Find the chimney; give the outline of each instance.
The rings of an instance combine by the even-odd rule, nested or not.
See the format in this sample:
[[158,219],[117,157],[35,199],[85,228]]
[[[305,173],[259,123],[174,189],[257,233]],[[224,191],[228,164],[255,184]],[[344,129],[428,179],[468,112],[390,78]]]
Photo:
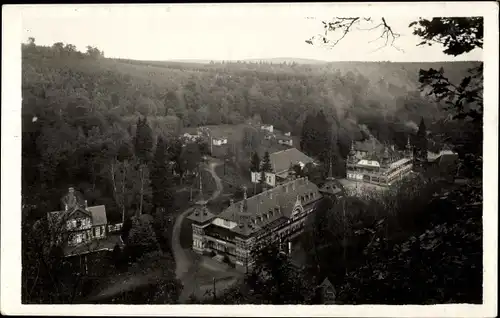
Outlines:
[[68,211],[68,205],[69,204],[65,203],[65,211]]
[[230,200],[230,205],[233,205],[234,204],[234,200],[232,197]]
[[88,207],[87,200],[85,200],[85,209],[89,208]]
[[295,191],[295,183],[297,182],[292,182],[292,190]]

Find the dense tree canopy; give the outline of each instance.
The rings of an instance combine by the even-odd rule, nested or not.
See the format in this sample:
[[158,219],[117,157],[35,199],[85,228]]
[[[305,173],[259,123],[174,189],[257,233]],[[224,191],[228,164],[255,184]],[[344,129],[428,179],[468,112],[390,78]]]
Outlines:
[[[23,204],[32,207],[23,212],[23,260],[24,297],[34,302],[71,302],[78,293],[72,288],[79,280],[73,275],[68,282],[54,280],[62,264],[57,257],[46,257],[52,252],[46,241],[37,242],[31,230],[35,220],[58,208],[60,195],[70,183],[83,192],[90,204],[105,204],[109,221],[125,220],[126,238],[136,257],[158,250],[158,220],[140,213],[152,213],[152,208],[168,204],[169,174],[163,163],[181,175],[197,168],[201,154],[200,145],[183,146],[177,137],[183,128],[211,124],[236,124],[248,119],[274,125],[277,129],[301,136],[301,149],[324,162],[329,162],[333,156],[324,145],[336,145],[339,166],[348,151],[351,140],[374,136],[380,140],[392,142],[402,150],[409,134],[416,134],[422,115],[427,129],[434,133],[429,144],[449,142],[457,147],[471,176],[480,178],[482,159],[482,63],[368,63],[358,62],[305,65],[294,63],[224,63],[196,64],[106,59],[98,48],[90,47],[82,54],[72,44],[56,43],[50,47],[37,46],[31,38],[22,48],[22,160]],[[307,293],[326,276],[330,276],[342,292],[340,298],[344,302],[424,300],[422,295],[394,292],[391,299],[382,299],[376,288],[388,289],[386,282],[392,280],[399,291],[410,284],[427,283],[435,288],[431,301],[478,301],[480,222],[466,212],[455,213],[462,206],[476,206],[478,201],[457,203],[445,192],[439,194],[447,203],[445,211],[455,223],[436,218],[440,200],[415,200],[414,193],[430,198],[433,193],[430,185],[384,198],[375,198],[368,204],[354,200],[324,206],[309,229],[308,241],[310,263],[306,272],[293,269],[282,254],[263,255],[247,283],[255,288],[247,302],[297,303],[310,301],[313,297]],[[437,18],[430,20],[422,19],[411,25],[423,40],[421,44],[438,43],[443,46],[446,54],[456,55],[482,47],[482,18]],[[145,301],[160,302],[163,298],[176,299],[180,288],[169,272],[169,278],[142,295]],[[324,24],[327,29],[340,29],[346,35],[352,26],[365,18],[342,18]],[[252,131],[244,133],[244,147],[252,154],[260,141]],[[380,27],[392,46],[398,35],[383,18]],[[340,251],[347,263],[333,265],[328,256]],[[402,212],[426,210],[425,218],[415,219]],[[471,198],[469,190],[455,189],[454,198]],[[417,262],[423,256],[433,265],[440,264],[430,271]],[[460,293],[452,295],[448,286],[454,280]],[[398,227],[412,229],[412,236],[397,231]],[[465,268],[472,268],[471,279],[467,281]],[[324,171],[303,171],[324,176]],[[269,280],[269,272],[280,279]],[[341,224],[342,231],[331,232]],[[466,244],[471,250],[461,253]],[[31,284],[37,287],[32,290],[25,287]],[[461,238],[450,242],[444,238]],[[349,212],[344,218],[345,205]],[[419,222],[418,226],[404,223]],[[438,281],[443,276],[448,282]]]

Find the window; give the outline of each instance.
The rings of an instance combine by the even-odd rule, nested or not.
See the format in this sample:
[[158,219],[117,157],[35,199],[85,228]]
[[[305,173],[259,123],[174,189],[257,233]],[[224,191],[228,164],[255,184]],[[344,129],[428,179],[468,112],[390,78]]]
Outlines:
[[76,227],[79,228],[82,226],[82,222],[81,219],[77,219],[79,220],[76,220]]
[[96,227],[98,228],[95,228],[96,234],[97,237],[101,236],[100,229],[101,231],[100,227]]

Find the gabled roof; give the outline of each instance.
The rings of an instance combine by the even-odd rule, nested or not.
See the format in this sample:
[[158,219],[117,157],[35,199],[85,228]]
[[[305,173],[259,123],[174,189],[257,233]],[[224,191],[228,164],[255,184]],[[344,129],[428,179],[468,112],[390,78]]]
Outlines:
[[292,148],[280,151],[270,154],[270,160],[272,168],[275,173],[279,173],[288,170],[292,165],[296,164],[301,163],[305,164],[314,162],[314,160],[297,149],[295,148]]
[[327,276],[323,281],[319,286],[319,287],[324,288],[332,288],[335,292],[335,289],[331,282],[329,280]]
[[328,180],[328,181],[324,183],[322,187],[320,188],[320,192],[322,192],[326,194],[337,195],[342,194],[343,190],[335,180]]
[[210,212],[206,205],[206,202],[201,202],[203,203],[199,203],[194,207],[193,211],[187,218],[192,221],[199,224],[203,224],[206,223],[214,218],[215,216],[214,214]]
[[107,225],[107,217],[105,207],[104,205],[97,206],[89,207],[86,209],[78,207],[74,209],[66,211],[58,211],[48,212],[47,216],[51,222],[59,222],[67,220],[72,218],[75,213],[80,212],[86,215],[92,219],[92,226]]
[[[273,226],[289,219],[293,211],[295,205],[298,200],[302,206],[313,203],[322,198],[317,186],[305,178],[294,180],[278,186],[254,196],[248,198],[231,205],[220,214],[217,217],[238,223],[238,227],[234,227],[233,231],[246,235],[256,232],[269,226]],[[240,217],[243,212],[249,220],[245,225]]]
[[56,211],[55,211],[47,213],[47,216],[50,222],[63,222],[69,219],[70,219],[78,212],[82,213],[91,218],[93,218],[92,217],[91,213],[83,208],[79,207],[76,207],[70,210]]
[[106,210],[104,205],[99,205],[101,206],[97,206],[87,207],[89,208],[87,210],[91,213],[92,217],[92,222],[93,226],[103,225],[107,224],[107,219]]

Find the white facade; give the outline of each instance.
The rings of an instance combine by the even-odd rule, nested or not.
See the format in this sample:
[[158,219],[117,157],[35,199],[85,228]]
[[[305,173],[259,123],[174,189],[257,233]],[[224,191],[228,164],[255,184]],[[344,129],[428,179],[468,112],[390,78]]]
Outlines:
[[[270,172],[266,172],[265,174],[266,178],[266,184],[267,184],[273,187],[276,185],[276,176],[274,173]],[[261,178],[261,173],[259,172],[251,172],[251,178],[253,183],[259,183]]]
[[215,218],[212,222],[212,224],[225,228],[229,229],[233,229],[238,226],[238,224],[232,221],[223,219],[221,218]]
[[273,133],[274,129],[273,125],[262,125],[261,128],[263,130],[269,131],[269,132]]
[[213,138],[212,140],[212,144],[218,146],[220,146],[224,144],[227,144],[227,139],[225,138]]

